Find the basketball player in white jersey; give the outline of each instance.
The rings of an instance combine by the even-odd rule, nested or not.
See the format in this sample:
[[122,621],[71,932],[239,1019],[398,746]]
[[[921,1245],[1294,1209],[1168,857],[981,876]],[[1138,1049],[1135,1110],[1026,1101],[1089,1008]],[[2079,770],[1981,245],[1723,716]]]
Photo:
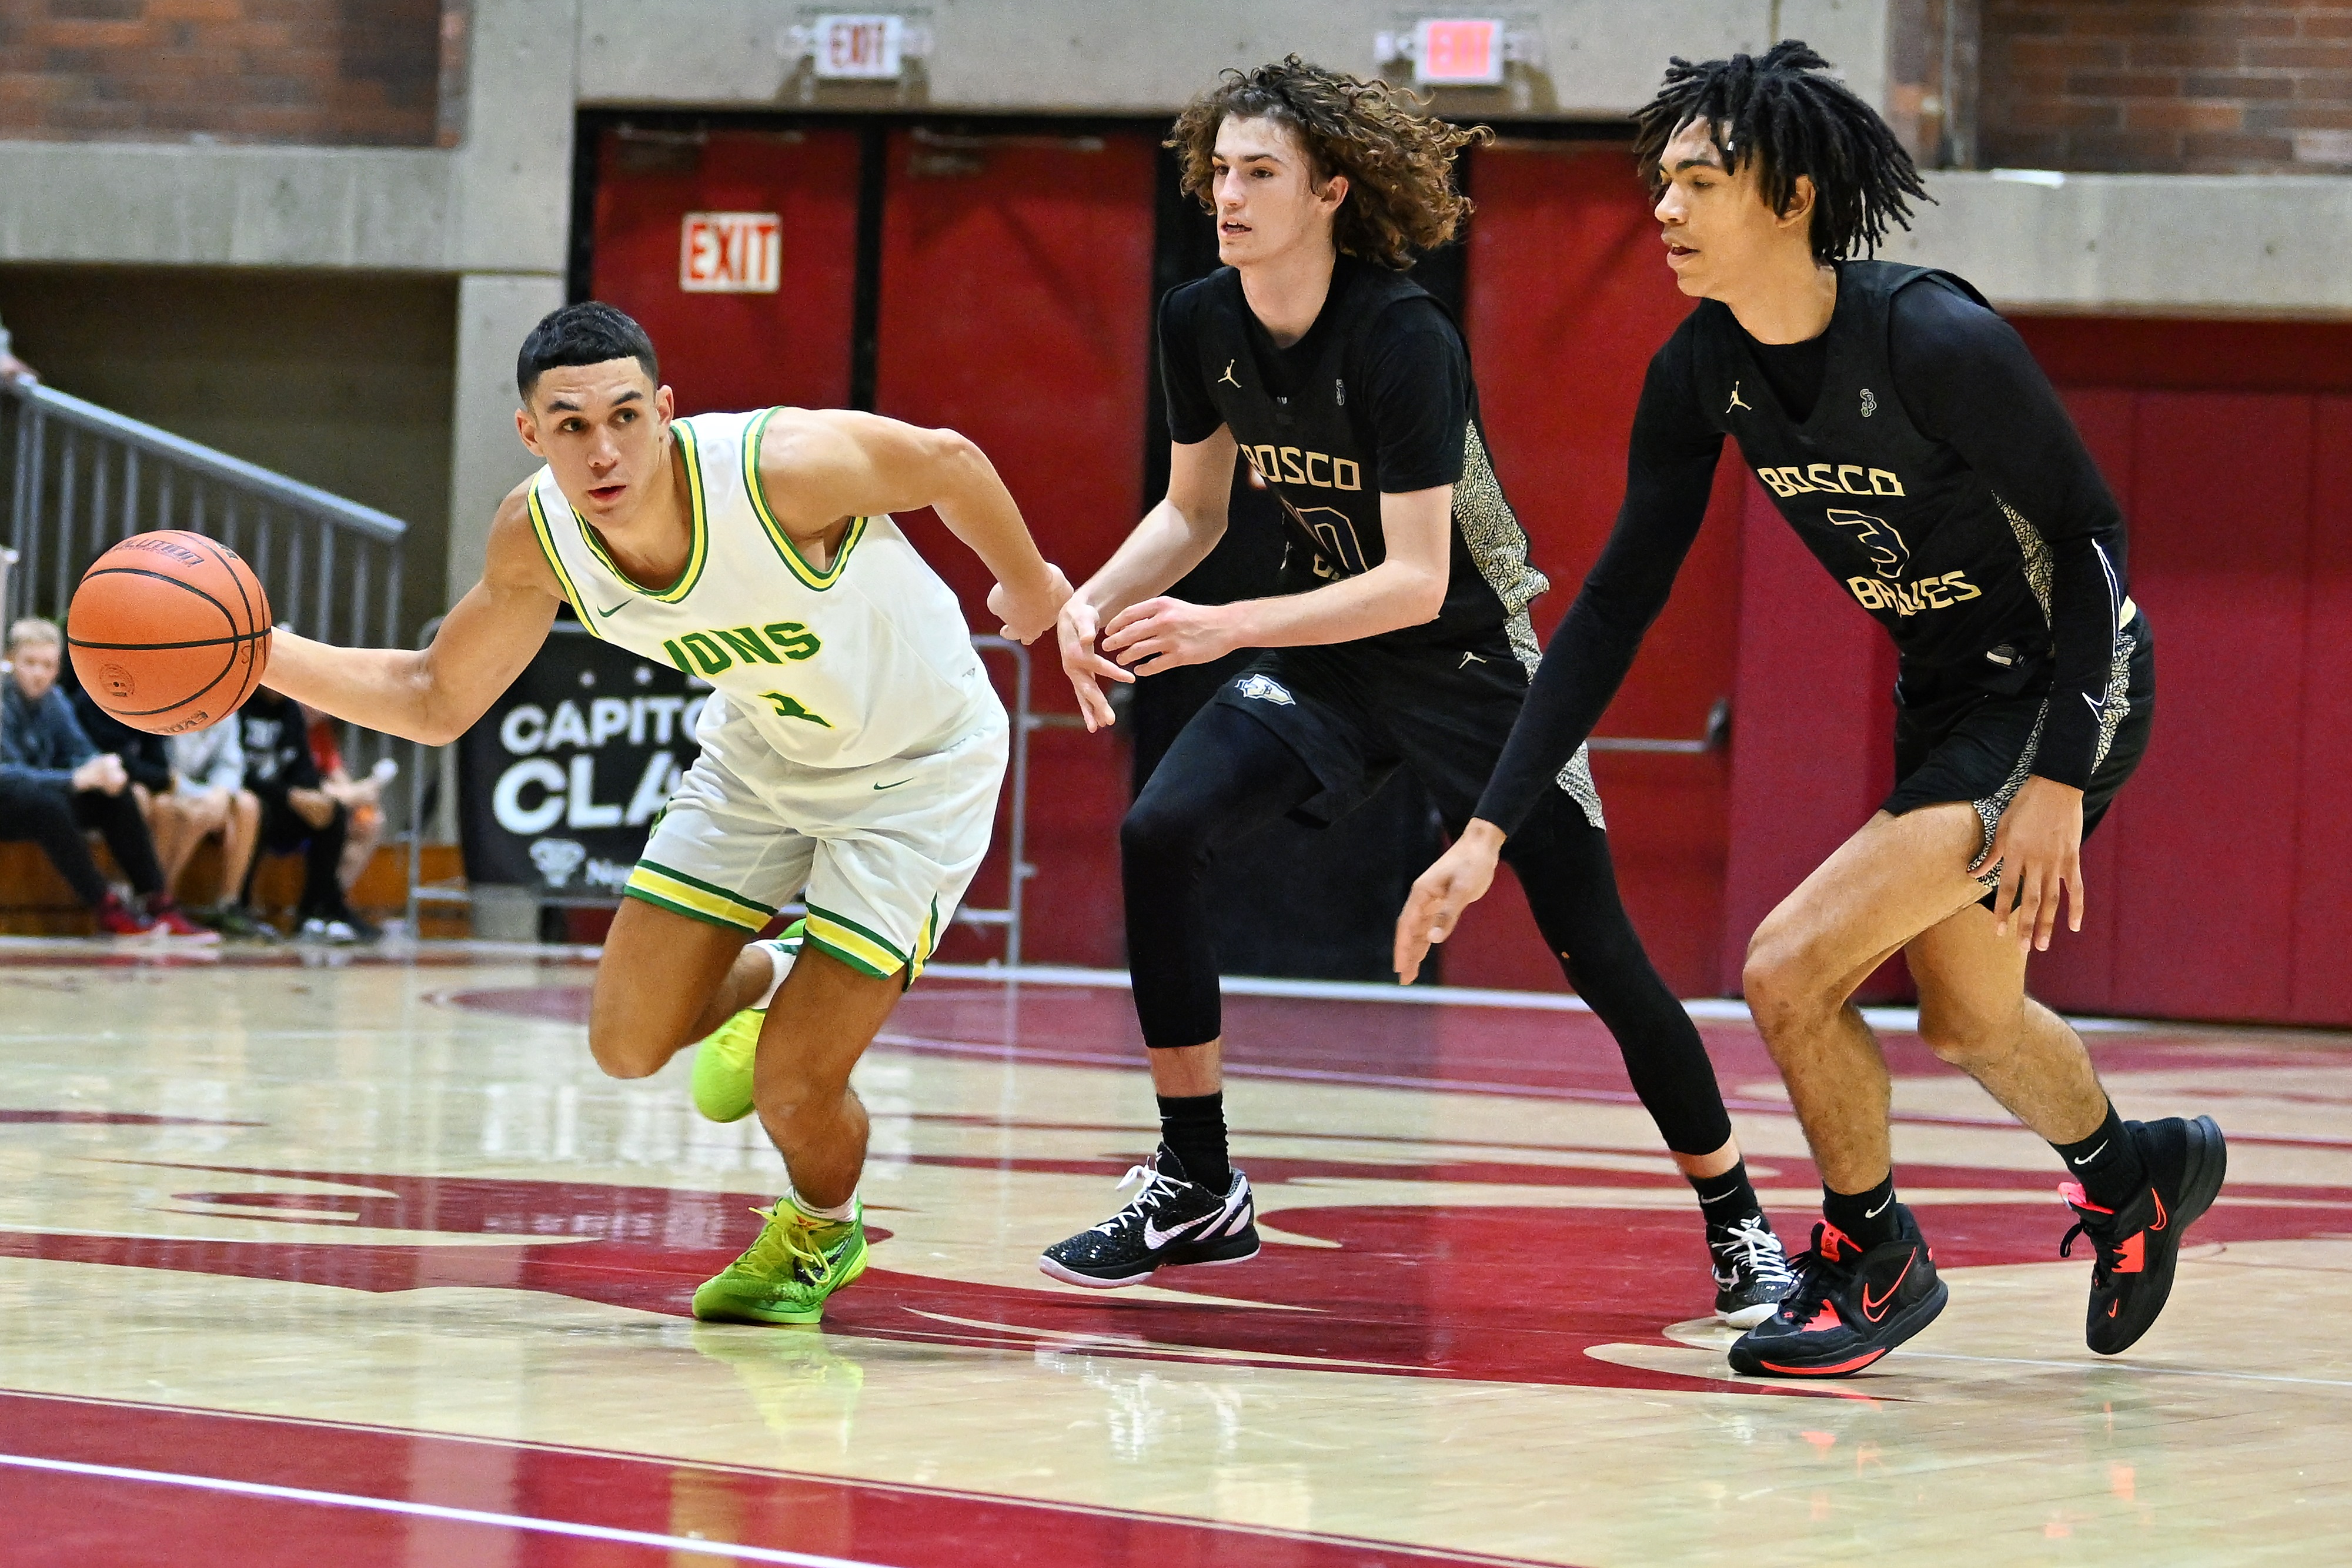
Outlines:
[[[643,1078],[746,1009],[766,1008],[743,1089],[784,1160],[792,1186],[749,1250],[695,1294],[701,1319],[806,1324],[866,1263],[857,1189],[868,1124],[848,1075],[931,950],[986,851],[1007,752],[1007,718],[974,653],[955,596],[915,551],[887,514],[929,506],[997,577],[988,604],[1008,635],[1026,643],[1052,626],[1070,585],[1040,554],[989,460],[966,438],[852,412],[784,409],[678,419],[644,330],[619,310],[593,301],[555,311],[535,328],[520,353],[518,432],[546,466],[507,497],[493,523],[485,570],[424,652],[341,649],[277,632],[268,684],[300,701],[365,727],[439,745],[457,739],[529,664],[565,601],[593,634],[708,679],[716,689],[697,727],[701,751],[656,827],[611,930],[594,981],[589,1046],[608,1075]],[[809,909],[796,963],[747,942],[795,894]]]

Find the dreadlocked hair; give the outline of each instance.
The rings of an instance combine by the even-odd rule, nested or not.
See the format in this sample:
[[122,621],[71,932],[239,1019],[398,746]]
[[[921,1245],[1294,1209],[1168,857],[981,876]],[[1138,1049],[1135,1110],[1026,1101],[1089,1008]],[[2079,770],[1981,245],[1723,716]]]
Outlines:
[[1674,57],[1657,95],[1634,115],[1636,158],[1654,190],[1667,178],[1660,164],[1664,149],[1676,132],[1695,121],[1706,124],[1730,172],[1753,161],[1761,195],[1776,213],[1785,215],[1796,200],[1796,179],[1810,176],[1816,194],[1809,237],[1817,262],[1874,253],[1893,224],[1908,229],[1909,196],[1929,201],[1909,154],[1880,115],[1843,83],[1821,74],[1830,64],[1806,44],[1791,38],[1777,44],[1759,59],[1744,54],[1696,64]]
[[1213,209],[1213,153],[1219,128],[1227,118],[1268,119],[1288,127],[1305,148],[1314,185],[1319,189],[1337,174],[1349,179],[1348,193],[1336,216],[1334,240],[1339,250],[1398,270],[1409,267],[1417,254],[1441,246],[1455,235],[1473,205],[1453,183],[1454,163],[1460,148],[1492,142],[1491,129],[1457,126],[1420,113],[1423,100],[1380,79],[1365,80],[1307,63],[1294,53],[1276,64],[1223,72],[1218,85],[1197,97],[1180,113],[1164,144],[1179,154],[1184,192]]

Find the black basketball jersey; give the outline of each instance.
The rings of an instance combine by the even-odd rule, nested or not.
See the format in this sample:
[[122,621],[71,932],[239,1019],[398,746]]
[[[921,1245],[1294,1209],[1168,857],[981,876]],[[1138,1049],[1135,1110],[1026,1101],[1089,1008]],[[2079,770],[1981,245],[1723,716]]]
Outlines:
[[1917,430],[1894,390],[1888,325],[1894,298],[1905,287],[1949,288],[1983,306],[1976,289],[1949,273],[1883,262],[1840,263],[1821,391],[1807,418],[1794,418],[1777,398],[1730,309],[1717,301],[1702,301],[1690,319],[1694,389],[1715,426],[1732,438],[1807,547],[1895,640],[1906,669],[1962,674],[1995,689],[2017,690],[2049,674],[2053,554],[2038,528],[2002,499],[1953,447]]
[[[1286,363],[1252,318],[1237,270],[1227,267],[1185,287],[1200,296],[1187,302],[1198,376],[1252,467],[1279,505],[1287,528],[1281,591],[1300,592],[1368,570],[1386,559],[1381,509],[1381,458],[1366,404],[1363,347],[1381,314],[1407,299],[1433,298],[1405,276],[1342,257],[1309,340],[1313,348],[1302,371],[1294,350]],[[1472,385],[1462,476],[1454,486],[1449,582],[1437,620],[1364,640],[1401,645],[1465,646],[1503,631],[1522,664],[1532,671],[1538,653],[1525,606],[1549,585],[1529,561],[1528,540],[1503,496],[1486,450]]]

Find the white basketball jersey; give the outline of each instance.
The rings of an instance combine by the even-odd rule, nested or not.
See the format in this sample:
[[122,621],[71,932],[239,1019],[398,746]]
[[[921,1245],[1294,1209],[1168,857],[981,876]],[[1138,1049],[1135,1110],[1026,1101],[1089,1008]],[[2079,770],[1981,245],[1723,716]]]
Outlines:
[[678,418],[671,426],[691,495],[692,545],[677,580],[658,590],[631,581],[544,468],[533,481],[528,502],[538,538],[582,623],[601,638],[709,681],[784,758],[809,767],[850,768],[937,749],[1003,712],[971,643],[957,599],[887,515],[855,518],[823,571],[805,559],[770,511],[756,477],[760,440],[773,410]]

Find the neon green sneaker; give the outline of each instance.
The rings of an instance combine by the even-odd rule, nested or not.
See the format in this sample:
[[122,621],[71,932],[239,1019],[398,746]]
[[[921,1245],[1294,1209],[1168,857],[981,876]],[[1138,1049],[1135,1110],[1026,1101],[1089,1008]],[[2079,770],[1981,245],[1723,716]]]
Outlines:
[[[698,1113],[707,1119],[722,1124],[739,1121],[753,1111],[753,1081],[757,1042],[766,1017],[765,1009],[743,1009],[696,1044],[691,1078],[692,1099]],[[800,948],[806,924],[801,920],[790,925],[779,938],[765,944],[782,955],[787,973]]]
[[692,1314],[700,1321],[784,1324],[814,1324],[822,1320],[824,1304],[830,1295],[854,1281],[866,1268],[868,1251],[859,1203],[848,1221],[834,1221],[809,1215],[788,1197],[767,1210],[753,1209],[768,1221],[760,1237],[733,1264],[696,1291]]

